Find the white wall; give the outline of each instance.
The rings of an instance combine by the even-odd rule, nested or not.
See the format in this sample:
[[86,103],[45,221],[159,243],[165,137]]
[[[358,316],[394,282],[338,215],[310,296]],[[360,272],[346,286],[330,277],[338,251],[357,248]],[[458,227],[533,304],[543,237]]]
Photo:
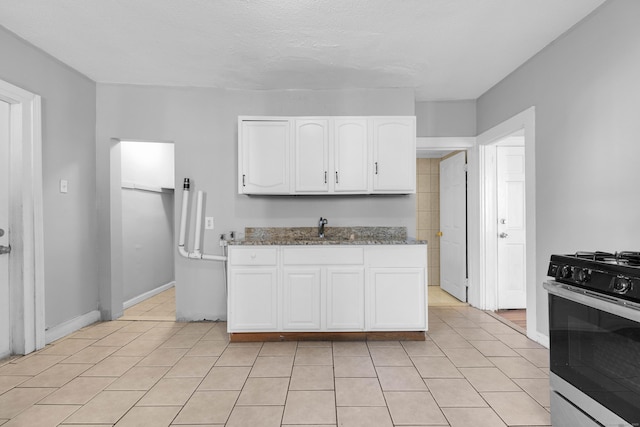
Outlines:
[[[95,145],[96,87],[94,82],[0,27],[0,79],[36,94],[42,96],[42,142],[44,225],[45,307],[46,327],[52,327],[97,309],[98,295],[96,284],[97,257],[96,246]],[[59,192],[59,179],[68,179],[69,189],[67,195]]]
[[638,194],[640,147],[638,140],[640,133],[638,114],[640,110],[640,26],[637,19],[640,14],[640,2],[633,0],[612,0],[605,4],[478,99],[478,134],[531,106],[536,106],[536,180],[537,262],[536,277],[538,314],[537,331],[548,335],[547,295],[542,287],[551,253],[572,253],[579,250],[640,250],[640,201]]
[[122,213],[123,283],[123,300],[127,301],[168,283],[174,281],[174,196],[173,191],[149,191],[141,188],[174,188],[174,144],[164,143],[121,141]]
[[123,183],[132,183],[139,184],[150,187],[165,188],[174,188],[174,145],[169,143],[132,141],[121,141],[121,174]]
[[[237,115],[414,115],[414,92],[405,89],[325,91],[240,91],[188,88],[168,88],[99,84],[98,88],[97,155],[100,252],[101,258],[100,290],[103,314],[107,317],[117,315],[118,295],[117,286],[111,289],[111,282],[122,282],[122,276],[108,266],[120,256],[110,245],[110,237],[120,235],[122,225],[112,221],[111,209],[117,211],[117,195],[111,194],[110,185],[118,171],[109,169],[109,160],[118,150],[112,138],[139,140],[171,141],[175,143],[177,193],[175,206],[180,207],[182,198],[181,183],[184,176],[192,179],[192,191],[202,190],[206,193],[205,215],[214,217],[216,229],[204,234],[204,251],[210,253],[220,253],[218,234],[232,230],[241,231],[247,226],[314,226],[320,216],[328,217],[331,226],[368,225],[407,226],[410,235],[415,235],[415,196],[301,197],[246,196],[237,194]],[[188,260],[178,257],[176,262],[177,318],[188,320],[226,318],[226,306],[222,265],[212,262]],[[192,245],[192,232],[186,246]],[[175,222],[179,221],[179,213],[176,209]],[[191,205],[192,220],[195,213]]]

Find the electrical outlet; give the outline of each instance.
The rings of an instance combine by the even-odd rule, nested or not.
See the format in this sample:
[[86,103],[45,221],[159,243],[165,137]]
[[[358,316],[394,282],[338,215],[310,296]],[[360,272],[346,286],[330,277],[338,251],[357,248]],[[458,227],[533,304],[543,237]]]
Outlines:
[[61,179],[60,182],[60,193],[67,193],[68,191],[68,181],[63,179]]
[[213,230],[214,228],[214,217],[205,217],[205,229],[209,230]]

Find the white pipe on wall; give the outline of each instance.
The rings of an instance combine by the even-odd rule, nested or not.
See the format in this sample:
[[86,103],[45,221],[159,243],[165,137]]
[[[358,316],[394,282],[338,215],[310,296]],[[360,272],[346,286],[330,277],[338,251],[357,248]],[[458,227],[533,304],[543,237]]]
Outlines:
[[197,194],[196,215],[195,231],[194,246],[194,254],[200,254],[200,247],[201,249],[200,242],[201,236],[202,214],[203,192],[198,190]]
[[180,225],[179,237],[178,244],[178,250],[181,256],[189,258],[189,255],[184,246],[185,245],[186,225],[186,220],[188,208],[189,192],[190,183],[188,178],[185,178],[183,188],[183,195],[181,216]]
[[196,238],[195,243],[196,249],[192,252],[188,252],[185,247],[186,227],[186,222],[190,190],[190,183],[189,178],[185,178],[183,188],[183,200],[181,217],[180,222],[180,229],[178,243],[178,251],[181,256],[191,259],[200,259],[214,261],[227,261],[227,256],[203,254],[200,251],[201,218],[202,212],[202,191],[198,192],[196,227]]

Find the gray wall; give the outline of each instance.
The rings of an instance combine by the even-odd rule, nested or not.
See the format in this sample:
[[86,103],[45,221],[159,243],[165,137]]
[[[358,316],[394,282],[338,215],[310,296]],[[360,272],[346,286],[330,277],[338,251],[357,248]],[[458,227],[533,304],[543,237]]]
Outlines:
[[[410,235],[415,235],[415,196],[309,197],[305,196],[291,197],[246,196],[237,194],[237,115],[414,115],[414,91],[401,89],[381,90],[303,91],[240,91],[188,88],[168,88],[99,84],[97,92],[97,140],[99,212],[99,236],[101,260],[100,289],[103,314],[108,317],[117,315],[118,285],[112,290],[108,283],[121,281],[118,271],[108,269],[108,260],[119,256],[109,244],[109,237],[118,235],[121,225],[109,218],[108,211],[118,204],[118,195],[112,191],[113,175],[119,172],[109,167],[109,158],[117,152],[113,138],[175,142],[176,180],[176,228],[182,199],[181,182],[184,177],[192,178],[192,195],[198,190],[206,192],[205,215],[215,217],[215,230],[204,232],[204,252],[209,253],[222,253],[218,243],[218,235],[232,230],[241,231],[247,226],[314,226],[320,216],[327,217],[332,226],[357,225],[392,225],[407,226]],[[177,256],[176,265],[176,290],[177,318],[186,320],[227,318],[222,264],[214,262],[188,260]],[[191,230],[186,247],[192,247],[194,203],[192,198],[191,211]]]
[[640,2],[633,0],[614,0],[606,3],[564,36],[557,40],[478,99],[478,134],[531,106],[536,107],[536,178],[537,264],[536,277],[538,311],[537,330],[547,335],[548,327],[546,293],[542,288],[550,255],[556,253],[572,253],[578,250],[640,250],[640,203],[638,185],[640,181],[640,144],[638,140],[640,133],[640,42]]
[[[96,309],[98,298],[96,284],[96,242],[95,153],[96,85],[92,81],[0,27],[0,79],[42,96],[43,197],[44,201],[45,306],[47,327],[53,326]],[[66,195],[59,192],[59,179],[68,179],[69,191]]]
[[173,144],[146,142],[123,141],[120,145],[121,158],[122,208],[123,298],[125,302],[174,281],[174,192],[174,149]]
[[476,136],[476,100],[459,100],[457,101],[432,101],[416,102],[415,109],[417,124],[417,137],[471,137]]
[[173,281],[174,277],[174,194],[165,192],[154,192],[130,189],[122,189],[123,265],[123,301],[127,301]]

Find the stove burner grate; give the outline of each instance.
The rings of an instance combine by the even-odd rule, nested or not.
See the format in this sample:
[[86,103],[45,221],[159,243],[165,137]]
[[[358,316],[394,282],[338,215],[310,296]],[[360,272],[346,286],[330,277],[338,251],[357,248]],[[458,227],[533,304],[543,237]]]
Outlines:
[[640,266],[640,252],[634,251],[623,251],[614,253],[599,251],[592,252],[580,251],[575,253],[574,257],[592,261],[609,263],[633,266]]

